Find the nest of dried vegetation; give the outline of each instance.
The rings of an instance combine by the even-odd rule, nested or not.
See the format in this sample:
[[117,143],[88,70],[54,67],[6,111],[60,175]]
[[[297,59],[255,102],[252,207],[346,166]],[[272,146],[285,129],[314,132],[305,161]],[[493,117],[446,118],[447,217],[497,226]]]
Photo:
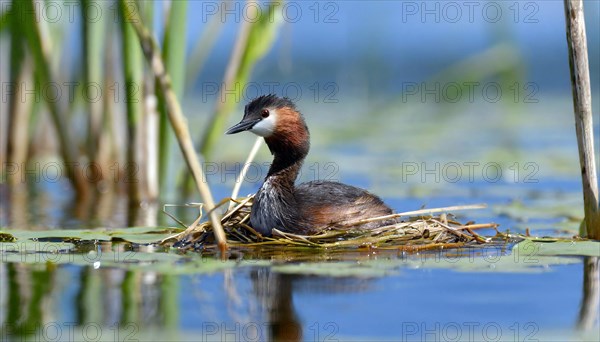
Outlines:
[[[271,237],[262,236],[248,225],[253,196],[233,200],[228,198],[221,202],[221,206],[227,203],[232,203],[221,220],[230,247],[273,246],[288,246],[326,248],[350,248],[371,247],[409,250],[413,251],[440,248],[451,248],[463,246],[467,244],[484,244],[490,240],[479,235],[474,231],[484,228],[496,228],[497,224],[491,223],[477,224],[470,222],[464,224],[456,221],[451,212],[469,209],[477,209],[486,207],[482,205],[456,206],[443,208],[425,209],[362,220],[346,226],[333,225],[316,235],[301,235],[289,233],[274,229]],[[202,219],[202,212],[196,221],[184,231],[162,241],[161,243],[183,249],[202,249],[216,246],[210,221],[199,223]],[[375,229],[357,229],[356,226],[362,223],[385,220],[397,217],[401,218],[400,222]]]

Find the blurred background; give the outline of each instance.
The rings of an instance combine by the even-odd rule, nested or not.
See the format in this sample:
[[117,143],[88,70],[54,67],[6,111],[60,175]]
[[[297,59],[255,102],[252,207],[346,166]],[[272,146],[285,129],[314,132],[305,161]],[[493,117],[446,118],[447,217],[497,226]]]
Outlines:
[[[312,134],[312,149],[302,172],[301,180],[334,179],[365,187],[385,197],[398,211],[428,205],[480,201],[503,205],[556,196],[560,203],[570,203],[558,216],[582,216],[563,6],[561,1],[489,1],[469,2],[383,1],[246,2],[240,1],[26,1],[20,2],[2,1],[0,44],[2,89],[0,154],[2,182],[1,225],[27,225],[36,222],[51,227],[152,224],[165,216],[156,212],[161,203],[199,202],[168,121],[163,97],[139,48],[139,41],[128,20],[123,20],[123,11],[135,13],[157,41],[202,160],[204,172],[217,200],[227,197],[255,138],[249,134],[224,136],[224,129],[241,119],[244,105],[258,95],[272,93],[293,99],[304,114]],[[594,109],[597,113],[599,88],[599,2],[588,0],[585,4]],[[271,161],[267,148],[263,147],[245,180],[241,195],[257,191]]]

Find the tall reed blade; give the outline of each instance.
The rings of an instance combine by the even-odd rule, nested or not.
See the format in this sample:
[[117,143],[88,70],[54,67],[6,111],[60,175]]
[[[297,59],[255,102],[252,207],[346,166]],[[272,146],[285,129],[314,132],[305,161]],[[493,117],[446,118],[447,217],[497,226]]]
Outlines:
[[[92,0],[81,0],[82,28],[82,44],[84,89],[102,89],[103,59],[105,24],[102,15],[97,18],[88,18],[88,14],[93,9],[102,11],[104,2]],[[99,147],[100,133],[102,129],[102,122],[103,102],[92,99],[88,96],[85,103],[88,114],[87,152],[91,161],[96,162]]]
[[[30,139],[28,129],[32,107],[30,101],[22,101],[22,92],[23,88],[33,88],[32,62],[30,56],[26,53],[25,40],[21,29],[22,22],[17,14],[10,17],[11,42],[10,57],[10,84],[13,85],[10,93],[8,113],[9,113],[7,150],[7,158],[10,167],[23,168],[27,160]],[[10,185],[15,185],[23,181],[18,173],[10,173],[8,181]],[[21,10],[22,4],[14,4],[16,13]]]
[[[186,36],[187,0],[180,0],[176,1],[171,1],[171,5],[167,24],[164,34],[163,59],[165,62],[167,70],[171,78],[172,88],[179,101],[181,102],[185,80],[185,68]],[[164,100],[159,93],[160,126],[159,127],[159,158],[158,162],[159,172],[159,186],[162,193],[166,193],[166,182],[169,178],[169,154],[172,137],[172,132],[168,120],[167,108],[164,104]]]
[[[260,15],[255,22],[243,21],[233,52],[228,65],[221,90],[216,101],[215,110],[201,140],[199,148],[205,158],[209,159],[216,143],[222,136],[229,115],[235,108],[241,98],[242,90],[249,79],[251,71],[255,65],[269,50],[275,41],[278,25],[281,21],[277,9],[282,5],[281,1],[269,2],[267,11],[261,11]],[[189,174],[185,174],[183,178],[183,193],[188,194],[191,190],[193,184]],[[248,6],[249,10],[257,10],[257,6]],[[255,13],[247,15],[253,18],[259,15]],[[228,92],[228,96],[224,96],[224,92]]]
[[[103,89],[103,68],[104,34],[106,30],[104,16],[101,15],[96,18],[88,18],[88,13],[95,13],[91,11],[92,10],[104,12],[104,1],[91,0],[81,0],[82,26],[82,32],[83,36],[82,43],[84,89]],[[88,96],[85,103],[88,117],[87,153],[91,162],[95,162],[97,166],[102,166],[109,163],[105,160],[99,160],[103,155],[99,154],[100,146],[99,147],[103,125],[102,121],[103,111],[103,102]],[[94,177],[91,179],[99,179],[99,177]]]
[[134,28],[126,15],[127,11],[138,11],[135,1],[120,1],[121,24],[122,40],[123,65],[126,94],[127,128],[127,161],[125,166],[127,183],[129,188],[128,191],[130,202],[139,202],[140,198],[139,185],[139,181],[136,177],[135,171],[138,166],[139,155],[138,144],[139,123],[142,112],[142,94],[143,67],[142,52]]
[[[32,53],[35,65],[37,77],[42,85],[57,84],[50,65],[50,56],[52,55],[51,46],[48,38],[42,39],[39,26],[39,21],[36,16],[36,6],[34,6],[33,0],[21,0],[17,2],[22,5],[21,10],[17,15],[22,21],[23,25],[23,30],[27,38],[28,45]],[[56,101],[51,101],[50,97],[45,97],[48,108],[59,139],[61,156],[66,166],[66,175],[72,183],[78,195],[85,195],[87,192],[87,186],[80,168],[77,162],[77,151],[62,110]]]

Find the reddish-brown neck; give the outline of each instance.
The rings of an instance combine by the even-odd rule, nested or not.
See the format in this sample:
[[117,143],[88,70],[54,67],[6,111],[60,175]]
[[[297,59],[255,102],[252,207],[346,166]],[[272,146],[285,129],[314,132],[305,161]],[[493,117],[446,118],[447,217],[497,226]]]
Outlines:
[[274,132],[271,136],[264,138],[274,158],[268,176],[270,176],[286,170],[285,176],[291,179],[294,183],[300,167],[310,148],[310,137],[308,129],[302,116],[297,112],[289,108],[286,107],[277,109],[277,115],[276,128]]

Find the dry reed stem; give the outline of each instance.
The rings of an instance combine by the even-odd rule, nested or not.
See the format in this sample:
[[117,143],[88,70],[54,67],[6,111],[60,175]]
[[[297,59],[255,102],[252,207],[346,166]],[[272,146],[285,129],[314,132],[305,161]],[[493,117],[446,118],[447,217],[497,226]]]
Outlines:
[[583,0],[564,0],[567,40],[575,119],[576,134],[578,146],[583,193],[585,217],[587,236],[593,239],[600,240],[600,215],[599,196],[594,147],[594,133],[592,100],[589,70],[588,54]]
[[482,209],[488,207],[484,204],[473,204],[475,205],[470,205],[452,206],[444,208],[438,208],[422,209],[414,211],[411,211],[386,215],[373,218],[359,220],[355,222],[348,225],[348,226],[352,226],[359,225],[367,223],[396,218],[399,218],[403,216],[415,216],[425,214],[429,214],[441,212],[445,212],[465,210]]

